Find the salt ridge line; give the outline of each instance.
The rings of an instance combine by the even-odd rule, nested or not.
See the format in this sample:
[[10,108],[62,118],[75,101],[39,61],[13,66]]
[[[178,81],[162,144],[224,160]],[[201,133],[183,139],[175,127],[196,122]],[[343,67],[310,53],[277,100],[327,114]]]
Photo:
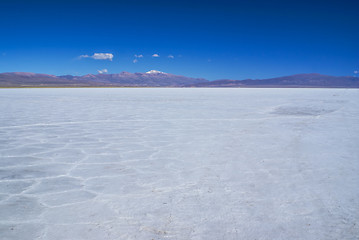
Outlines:
[[[251,120],[249,121],[258,120],[274,119],[281,118],[287,118],[287,116],[274,116],[270,118],[257,118],[225,119],[162,119],[140,120],[105,120],[91,121],[69,122],[47,123],[32,124],[26,125],[8,126],[4,127],[0,127],[0,129],[17,128],[27,127],[46,126],[68,125],[74,124],[91,123],[99,123],[114,122],[112,123],[119,122],[151,122],[172,121],[242,121]],[[319,115],[317,116],[290,116],[293,118],[306,118],[310,117],[313,118],[318,118],[321,116]]]

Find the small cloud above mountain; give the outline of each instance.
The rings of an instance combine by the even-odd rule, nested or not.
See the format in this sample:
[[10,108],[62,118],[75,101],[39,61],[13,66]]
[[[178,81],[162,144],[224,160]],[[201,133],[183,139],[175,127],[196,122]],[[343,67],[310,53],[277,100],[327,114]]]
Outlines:
[[102,70],[98,70],[96,71],[100,74],[108,73],[108,70],[107,69],[103,69]]
[[174,56],[170,54],[169,56],[168,54],[168,58],[173,59],[174,59]]
[[159,54],[153,54],[152,57],[160,57]]
[[141,54],[136,54],[134,55],[135,59],[131,62],[136,63],[140,60],[137,59],[145,57]]
[[97,60],[108,60],[112,61],[112,60],[114,56],[112,53],[94,53],[94,54],[90,56],[91,55],[83,55],[79,56],[80,59],[85,58],[91,58]]

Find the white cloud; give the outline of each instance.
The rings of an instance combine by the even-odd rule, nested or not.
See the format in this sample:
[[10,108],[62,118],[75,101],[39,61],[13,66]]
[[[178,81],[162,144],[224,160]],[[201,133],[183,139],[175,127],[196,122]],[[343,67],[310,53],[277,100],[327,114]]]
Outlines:
[[168,58],[173,59],[174,59],[174,56],[172,55],[168,55]]
[[159,54],[153,54],[152,57],[160,57]]
[[82,58],[91,58],[97,60],[108,60],[112,61],[112,60],[114,56],[112,53],[95,53],[91,56],[87,55],[83,55],[79,56],[80,60]]
[[138,59],[134,59],[133,62],[133,63],[137,63],[138,61]]
[[358,74],[359,72],[357,69],[356,71],[355,69],[354,74]]
[[108,60],[112,61],[113,58],[113,54],[109,53],[93,53],[95,54],[91,57],[94,59],[99,60],[105,60],[109,59]]
[[107,69],[103,69],[102,70],[98,70],[96,71],[100,74],[108,73],[108,70]]
[[143,58],[143,55],[141,54],[137,55],[136,53],[134,56],[136,58]]

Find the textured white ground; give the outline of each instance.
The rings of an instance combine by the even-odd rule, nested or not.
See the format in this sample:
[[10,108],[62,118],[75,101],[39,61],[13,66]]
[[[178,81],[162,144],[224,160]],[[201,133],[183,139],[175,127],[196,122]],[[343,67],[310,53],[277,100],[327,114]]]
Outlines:
[[359,90],[333,89],[1,89],[0,94],[0,240],[43,240],[202,239],[288,240],[299,239],[359,239]]

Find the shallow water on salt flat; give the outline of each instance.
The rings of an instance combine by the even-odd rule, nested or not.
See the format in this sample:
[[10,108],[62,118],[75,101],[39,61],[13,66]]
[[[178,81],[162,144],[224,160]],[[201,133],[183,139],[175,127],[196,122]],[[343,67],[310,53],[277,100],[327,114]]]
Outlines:
[[359,239],[359,91],[355,89],[124,89],[0,89],[0,239],[82,240],[133,239],[324,239]]

